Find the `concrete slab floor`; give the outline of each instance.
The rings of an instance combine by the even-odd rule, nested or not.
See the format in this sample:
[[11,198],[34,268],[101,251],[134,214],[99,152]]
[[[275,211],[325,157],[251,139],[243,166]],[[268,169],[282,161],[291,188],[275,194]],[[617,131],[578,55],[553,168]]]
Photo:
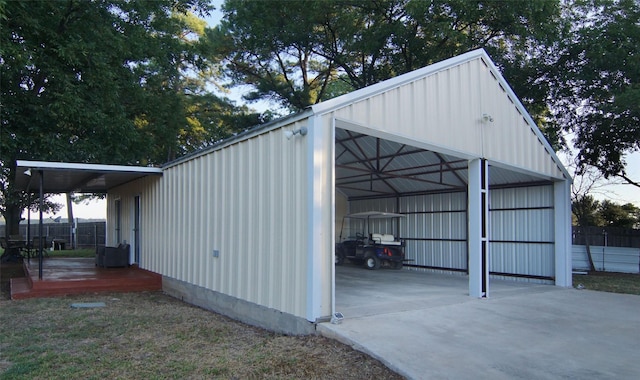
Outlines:
[[339,340],[375,357],[400,374],[411,379],[616,379],[640,379],[640,296],[616,294],[503,281],[490,281],[490,299],[476,299],[468,296],[466,276],[446,275],[390,270],[368,271],[359,267],[343,266],[336,269],[336,310],[343,313],[345,318],[339,326],[326,323],[318,325],[319,333]]

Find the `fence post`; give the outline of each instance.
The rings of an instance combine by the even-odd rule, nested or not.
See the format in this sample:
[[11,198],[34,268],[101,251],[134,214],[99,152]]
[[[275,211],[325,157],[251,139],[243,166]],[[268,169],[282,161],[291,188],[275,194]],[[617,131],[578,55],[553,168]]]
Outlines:
[[605,262],[605,254],[608,241],[607,237],[608,235],[606,230],[603,230],[603,238],[604,242],[602,256],[602,271],[606,271]]

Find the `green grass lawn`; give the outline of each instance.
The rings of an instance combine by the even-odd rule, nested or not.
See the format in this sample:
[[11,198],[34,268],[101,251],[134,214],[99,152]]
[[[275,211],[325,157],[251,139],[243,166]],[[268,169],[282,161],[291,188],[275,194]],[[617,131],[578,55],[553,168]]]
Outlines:
[[[44,299],[31,299],[16,301],[0,300],[0,379],[259,379],[402,379],[378,361],[341,343],[318,336],[289,336],[278,334],[243,324],[222,316],[184,303],[160,292],[119,294],[96,294]],[[105,308],[71,308],[72,303],[104,302]]]
[[608,272],[590,272],[589,274],[581,275],[573,274],[573,287],[577,288],[608,292],[630,294],[640,295],[640,274],[632,274]]
[[82,249],[68,250],[48,251],[47,253],[49,257],[71,257],[75,258],[80,257],[95,257],[96,250],[92,248],[88,249]]

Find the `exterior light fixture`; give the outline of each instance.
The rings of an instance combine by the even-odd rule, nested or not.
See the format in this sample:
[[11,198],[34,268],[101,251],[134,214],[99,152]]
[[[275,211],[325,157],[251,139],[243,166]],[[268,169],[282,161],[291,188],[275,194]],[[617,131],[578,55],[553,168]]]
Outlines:
[[483,123],[493,123],[494,119],[493,118],[490,114],[486,113],[483,113],[482,118]]
[[28,170],[24,171],[24,174],[30,177],[31,177],[32,173],[31,174],[31,169],[26,169]]
[[291,131],[293,130],[286,130],[284,133],[285,137],[289,140],[294,136],[297,134],[301,135],[302,136],[306,136],[306,135],[308,131],[306,127],[301,127],[301,128]]

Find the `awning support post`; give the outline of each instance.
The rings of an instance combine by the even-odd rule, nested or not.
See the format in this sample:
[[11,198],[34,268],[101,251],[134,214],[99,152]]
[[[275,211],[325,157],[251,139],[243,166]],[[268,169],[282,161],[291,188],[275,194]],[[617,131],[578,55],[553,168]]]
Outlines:
[[38,276],[39,280],[43,280],[43,247],[44,243],[43,238],[43,223],[44,193],[43,189],[44,187],[44,183],[43,170],[39,170],[39,232],[39,271]]

